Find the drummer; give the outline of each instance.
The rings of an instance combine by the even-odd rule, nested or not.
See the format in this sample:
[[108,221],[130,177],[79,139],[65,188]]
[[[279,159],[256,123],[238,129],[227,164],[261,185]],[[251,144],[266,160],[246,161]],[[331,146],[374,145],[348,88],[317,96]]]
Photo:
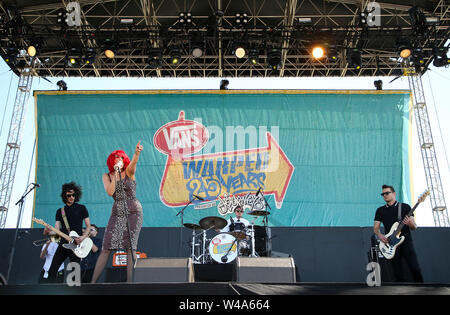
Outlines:
[[227,221],[227,225],[221,230],[215,230],[218,232],[232,232],[237,231],[245,233],[247,228],[250,224],[250,222],[242,217],[244,212],[243,207],[239,204],[234,208],[235,218],[230,217]]

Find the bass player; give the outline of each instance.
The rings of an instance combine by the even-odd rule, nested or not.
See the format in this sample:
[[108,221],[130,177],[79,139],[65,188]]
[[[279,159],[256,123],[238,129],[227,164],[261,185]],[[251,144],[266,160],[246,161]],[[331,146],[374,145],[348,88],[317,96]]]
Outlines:
[[396,250],[395,256],[391,259],[395,277],[397,282],[405,282],[405,280],[402,263],[404,259],[411,271],[414,281],[417,282],[423,283],[423,278],[414,247],[410,231],[418,228],[413,217],[406,215],[410,212],[411,208],[408,204],[400,203],[396,200],[396,193],[393,186],[383,185],[381,195],[386,203],[386,204],[378,208],[376,211],[373,230],[381,242],[388,243],[389,241],[385,235],[380,232],[380,226],[382,222],[386,233],[389,232],[393,224],[400,221],[404,223],[401,233],[405,238],[404,242]]

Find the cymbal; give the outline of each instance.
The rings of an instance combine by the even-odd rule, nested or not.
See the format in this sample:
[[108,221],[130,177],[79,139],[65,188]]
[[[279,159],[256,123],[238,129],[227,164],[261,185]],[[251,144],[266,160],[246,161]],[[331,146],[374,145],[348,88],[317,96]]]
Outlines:
[[240,231],[233,231],[231,232],[228,233],[232,235],[237,239],[240,240],[243,240],[247,236],[244,232]]
[[271,213],[267,211],[258,210],[254,210],[256,211],[252,211],[248,213],[248,215],[257,216],[263,216],[268,215]]
[[199,230],[203,229],[202,227],[196,224],[192,223],[184,223],[183,225],[187,228],[195,230]]
[[209,229],[211,228],[220,229],[224,228],[227,224],[227,221],[224,219],[219,217],[211,216],[210,217],[206,217],[200,220],[199,225],[204,229]]

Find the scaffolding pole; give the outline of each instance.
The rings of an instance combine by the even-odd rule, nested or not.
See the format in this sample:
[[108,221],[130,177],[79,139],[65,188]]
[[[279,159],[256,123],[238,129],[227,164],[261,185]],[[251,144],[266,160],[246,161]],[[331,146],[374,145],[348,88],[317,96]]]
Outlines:
[[26,107],[31,90],[33,78],[32,71],[34,60],[33,58],[30,65],[27,64],[21,71],[19,79],[9,132],[0,173],[0,228],[5,228],[13,185],[14,183],[16,169],[20,150],[23,125],[25,118]]
[[442,227],[450,227],[450,224],[445,201],[443,188],[440,175],[435,149],[430,122],[429,119],[421,75],[413,69],[408,69],[408,80],[410,89],[413,95],[413,109],[415,116],[419,142],[428,190],[430,191],[430,200],[435,226]]

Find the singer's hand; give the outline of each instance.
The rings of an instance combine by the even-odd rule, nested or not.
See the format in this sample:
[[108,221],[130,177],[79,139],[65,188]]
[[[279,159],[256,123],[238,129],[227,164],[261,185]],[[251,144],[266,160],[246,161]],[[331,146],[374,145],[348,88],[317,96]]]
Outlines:
[[138,154],[143,150],[143,146],[139,143],[141,142],[139,141],[136,146],[135,153]]

